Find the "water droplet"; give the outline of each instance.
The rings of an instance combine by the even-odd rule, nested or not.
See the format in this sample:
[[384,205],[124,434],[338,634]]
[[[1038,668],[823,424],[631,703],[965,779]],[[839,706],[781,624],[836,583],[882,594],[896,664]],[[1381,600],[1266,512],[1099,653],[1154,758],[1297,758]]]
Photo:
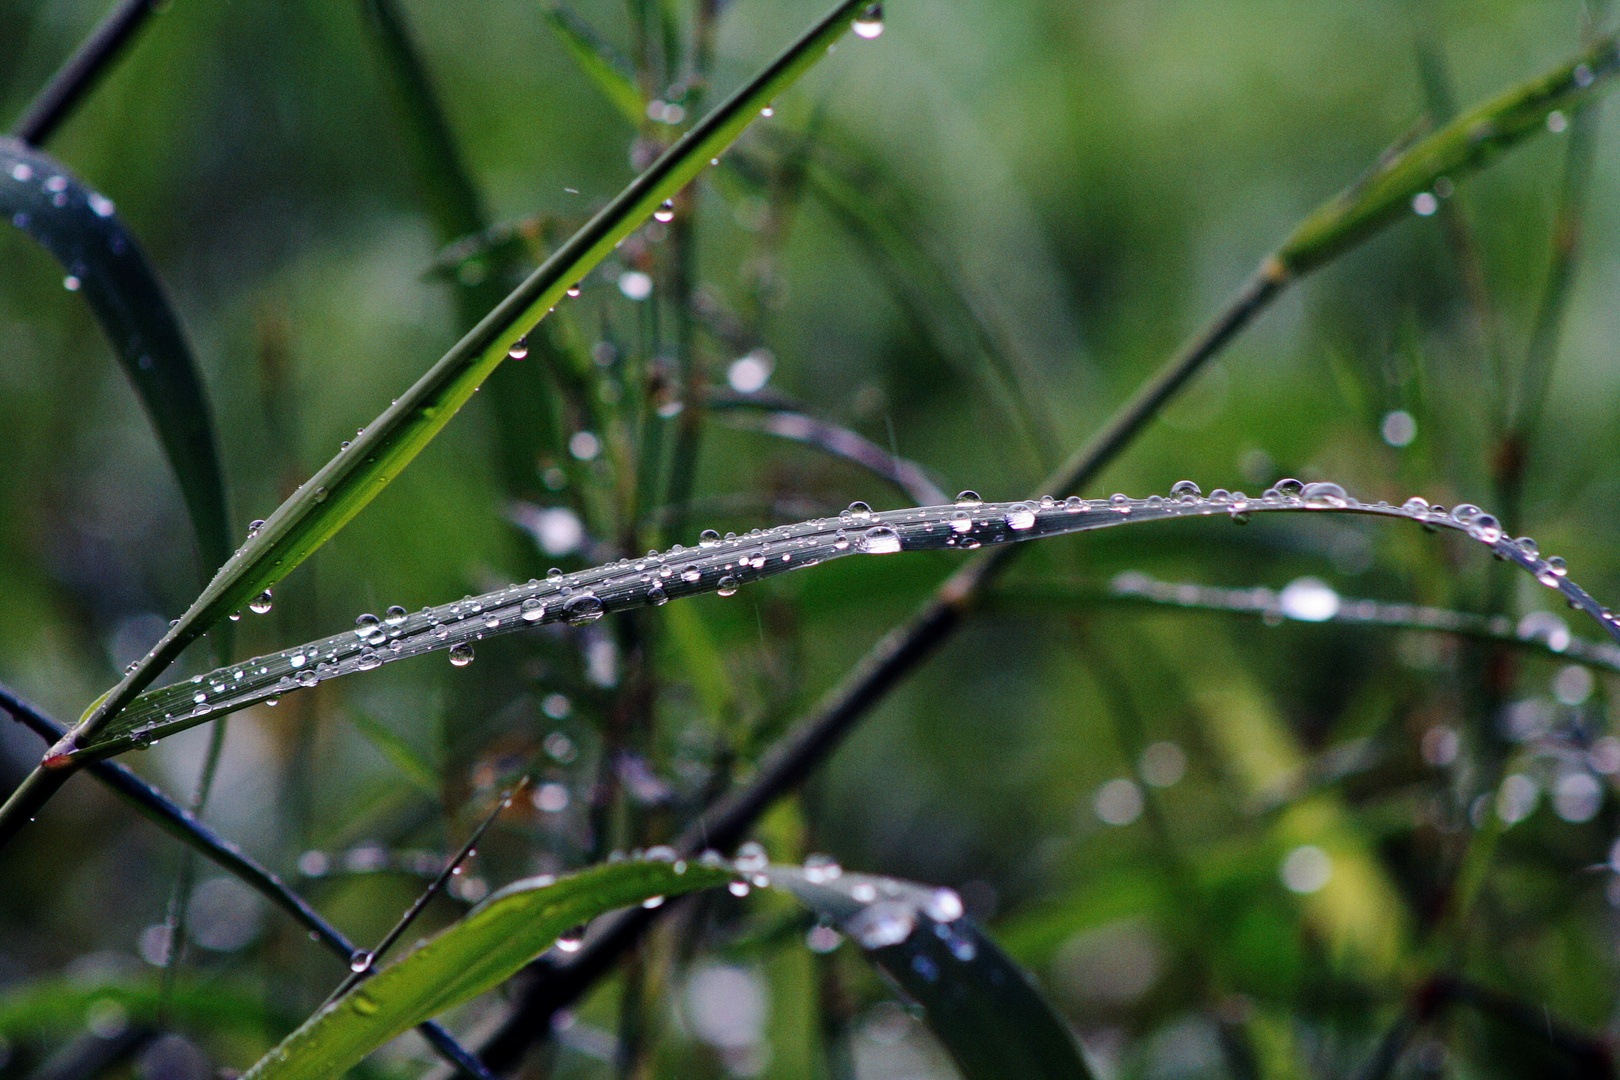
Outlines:
[[655,909],[663,905],[665,901],[665,897],[661,895],[656,895],[643,900],[642,907],[646,909]]
[[672,200],[665,200],[653,214],[654,219],[661,223],[667,223],[673,221],[675,214],[675,208]]
[[1339,612],[1340,598],[1336,591],[1315,577],[1301,577],[1288,584],[1278,596],[1278,606],[1285,616],[1300,621],[1320,622],[1329,620]]
[[1110,498],[1110,505],[1113,510],[1122,515],[1127,516],[1132,512],[1129,497],[1121,493],[1115,493]]
[[949,523],[952,530],[958,533],[967,533],[973,528],[973,520],[971,515],[968,511],[959,509],[952,512],[949,519]]
[[360,973],[365,971],[374,963],[374,956],[368,951],[358,951],[353,954],[349,965],[351,972]]
[[1278,481],[1274,486],[1277,493],[1287,497],[1298,497],[1306,486],[1300,481],[1293,478],[1285,478]]
[[1034,507],[1028,503],[1020,503],[1015,505],[1005,513],[1004,519],[1009,527],[1015,530],[1024,530],[1033,527],[1036,521],[1036,515]]
[[249,610],[256,614],[265,614],[272,610],[272,591],[266,588],[249,602]]
[[1539,556],[1539,549],[1535,540],[1528,536],[1518,538],[1513,541],[1514,545],[1522,552],[1530,557],[1535,558]]
[[915,912],[908,904],[892,901],[884,901],[871,904],[848,921],[847,928],[851,935],[863,948],[870,950],[902,943],[909,938],[915,928]]
[[307,688],[315,686],[320,679],[314,669],[305,668],[295,677],[295,681],[301,686]]
[[1546,559],[1547,568],[1553,575],[1559,578],[1564,578],[1568,572],[1565,562],[1562,557],[1556,556],[1551,556]]
[[408,616],[407,610],[402,605],[394,605],[385,610],[384,622],[391,627],[397,627],[403,624]]
[[960,507],[976,507],[982,505],[983,501],[976,491],[969,490],[963,490],[956,496],[956,505]]
[[746,897],[751,892],[751,887],[747,881],[738,879],[728,883],[728,892],[735,897]]
[[1182,480],[1175,483],[1170,490],[1170,495],[1179,501],[1186,502],[1196,501],[1202,494],[1201,489],[1198,484],[1190,480]]
[[1413,496],[1404,502],[1402,508],[1408,512],[1417,515],[1422,515],[1426,516],[1428,513],[1428,504],[1426,500],[1418,496]]
[[266,522],[262,519],[256,519],[250,522],[248,529],[248,537],[250,538],[256,535]]
[[578,624],[594,621],[603,615],[603,605],[601,599],[589,590],[570,597],[564,601],[563,608],[567,622]]
[[380,621],[375,614],[365,613],[355,619],[355,635],[363,640],[377,632]]
[[1064,500],[1064,509],[1068,512],[1079,512],[1089,510],[1090,506],[1088,502],[1078,496],[1070,496]]
[[1437,211],[1439,203],[1437,198],[1433,193],[1425,191],[1412,196],[1411,204],[1413,211],[1420,216],[1431,216]]
[[902,550],[901,536],[892,528],[879,525],[866,530],[861,539],[861,550],[871,554],[895,553]]
[[581,924],[562,934],[556,941],[557,948],[564,953],[576,953],[582,948],[587,928],[586,924]]
[[1471,531],[1474,536],[1481,541],[1488,544],[1493,544],[1502,538],[1503,533],[1500,524],[1494,516],[1482,513],[1474,519]]
[[872,512],[869,505],[860,501],[850,503],[846,511],[854,520],[869,520],[872,516]]
[[77,291],[81,286],[81,279],[76,275],[66,275],[63,280],[63,286],[66,291]]
[[705,548],[717,546],[720,542],[720,534],[712,529],[702,531],[699,538],[700,542],[700,546]]
[[880,2],[870,6],[852,22],[851,28],[858,37],[869,40],[879,37],[884,29],[884,21],[883,6]]
[[499,627],[501,620],[497,615],[491,613],[485,617],[484,622],[485,628],[494,629]]
[[379,655],[373,650],[368,648],[361,651],[357,660],[358,669],[364,671],[372,670],[380,666],[382,661]]
[[717,592],[720,597],[728,597],[734,595],[738,589],[738,583],[736,578],[729,575],[721,577],[718,583]]
[[458,667],[465,667],[474,660],[474,652],[472,646],[464,641],[452,647],[449,651],[449,660],[452,665]]
[[545,605],[533,596],[524,600],[520,606],[520,615],[523,620],[529,622],[539,622],[545,615]]
[[1594,81],[1594,74],[1590,66],[1584,62],[1576,65],[1572,74],[1574,84],[1579,88],[1584,89],[1590,87]]
[[1339,484],[1324,482],[1306,484],[1300,494],[1306,506],[1319,507],[1346,507],[1349,502],[1348,495]]
[[831,856],[824,854],[812,854],[806,858],[803,867],[806,879],[812,883],[820,884],[836,879],[842,875],[842,869],[839,863]]
[[740,871],[746,874],[756,873],[764,870],[768,867],[769,861],[767,852],[761,844],[755,841],[749,841],[739,847],[734,863],[735,867]]
[[941,887],[933,892],[923,906],[924,913],[936,922],[947,923],[953,922],[963,917],[965,909],[959,895],[953,890]]
[[768,119],[774,116],[774,108],[767,106],[761,109],[760,114],[763,117]]

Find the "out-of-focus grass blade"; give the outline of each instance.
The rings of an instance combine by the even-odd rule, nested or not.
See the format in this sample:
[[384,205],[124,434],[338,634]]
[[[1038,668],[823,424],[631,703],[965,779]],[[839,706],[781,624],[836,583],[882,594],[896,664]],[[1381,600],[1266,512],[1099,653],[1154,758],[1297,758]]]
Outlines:
[[1066,1027],[1020,969],[965,916],[961,901],[953,891],[860,874],[827,875],[825,870],[773,867],[768,874],[772,884],[785,889],[846,933],[905,995],[923,1007],[929,1028],[951,1054],[966,1080],[999,1080],[1014,1076],[1031,1080],[1088,1080],[1092,1076]]
[[160,284],[132,235],[121,224],[109,199],[87,187],[54,158],[15,139],[0,137],[0,214],[36,241],[64,266],[66,287],[81,292],[104,330],[145,407],[176,477],[195,532],[204,579],[224,563],[231,551],[223,483],[208,400],[192,354]]
[[1545,127],[1548,116],[1555,111],[1576,108],[1594,96],[1599,86],[1620,70],[1619,37],[1610,34],[1552,72],[1506,92],[1455,118],[1433,133],[1381,161],[1370,174],[1310,215],[1284,243],[1275,256],[1294,276],[1308,272],[1352,246],[1393,219],[1414,209],[1413,199],[1428,195],[1437,182],[1481,167],[1507,149]]
[[[566,243],[341,452],[297,490],[235,554],[182,617],[134,670],[90,709],[59,750],[64,753],[93,736],[193,640],[289,572],[340,529],[422,450],[515,347],[574,285],[667,200],[679,192],[731,144],[766,105],[820,59],[865,6],[862,0],[843,0],[767,66],[693,128]],[[27,784],[8,806],[7,815],[21,815],[48,798],[52,786],[41,779]]]
[[639,126],[647,117],[647,103],[624,67],[613,59],[607,45],[577,16],[562,4],[550,4],[543,11],[544,18],[580,69],[633,126]]
[[242,986],[222,985],[217,979],[201,985],[188,979],[177,983],[165,995],[156,972],[149,978],[86,981],[69,977],[45,979],[11,986],[0,999],[0,1037],[12,1043],[36,1040],[58,1041],[84,1029],[87,1014],[113,1005],[133,1023],[155,1023],[164,1017],[190,1027],[218,1032],[233,1031],[257,1037],[266,1023],[288,1023],[285,1013],[266,1014],[264,995]]
[[431,798],[437,800],[442,794],[443,785],[436,771],[409,743],[379,720],[360,710],[352,710],[349,717],[357,730],[387,761],[415,786]]
[[243,1080],[320,1080],[341,1075],[373,1050],[412,1026],[497,986],[571,930],[608,911],[727,883],[737,875],[729,864],[690,864],[674,861],[641,859],[597,866],[563,879],[529,878],[498,891],[465,918],[325,1006],[252,1067]]

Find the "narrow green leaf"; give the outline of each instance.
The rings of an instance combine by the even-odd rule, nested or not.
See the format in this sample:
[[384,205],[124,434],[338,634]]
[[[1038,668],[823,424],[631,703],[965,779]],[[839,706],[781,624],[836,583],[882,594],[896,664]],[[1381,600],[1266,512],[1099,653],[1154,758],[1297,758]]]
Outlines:
[[613,59],[607,45],[577,16],[562,4],[551,4],[544,12],[544,18],[571,57],[582,71],[633,126],[638,126],[647,119],[647,102],[622,65]]
[[244,1080],[323,1080],[341,1075],[374,1049],[418,1023],[494,988],[570,931],[611,910],[727,883],[737,876],[729,864],[714,865],[641,859],[597,866],[559,880],[547,877],[522,880],[495,893],[466,917],[318,1011],[245,1074]]
[[382,722],[361,710],[350,710],[349,716],[357,731],[392,765],[410,782],[428,796],[436,800],[442,795],[443,785],[435,769],[404,739]]
[[[1182,490],[1172,498],[1084,500],[1077,497],[1006,503],[976,502],[873,513],[857,506],[835,518],[816,519],[745,536],[601,566],[543,582],[536,580],[398,618],[393,624],[368,625],[143,694],[95,739],[72,751],[72,763],[109,756],[288,692],[397,660],[447,649],[470,649],[484,637],[550,623],[591,621],[607,613],[718,591],[724,594],[763,578],[855,554],[879,555],[911,551],[968,551],[1034,539],[1185,517],[1214,517],[1245,521],[1255,513],[1353,513],[1409,520],[1466,534],[1559,592],[1569,606],[1586,612],[1618,643],[1620,626],[1603,615],[1604,609],[1557,565],[1503,535],[1498,521],[1467,503],[1446,514],[1415,498],[1403,506],[1358,502],[1334,484],[1286,481],[1256,498],[1218,490],[1206,498]],[[1620,647],[1592,645],[1593,655],[1620,663]]]
[[860,874],[828,875],[825,870],[772,867],[768,875],[773,885],[784,889],[845,932],[906,996],[922,1006],[928,1027],[951,1054],[966,1080],[999,1080],[1014,1076],[1027,1080],[1090,1080],[1091,1073],[1067,1028],[1023,972],[964,913],[961,900],[953,891]]
[[111,201],[85,185],[56,159],[12,138],[0,137],[0,214],[44,247],[66,270],[65,284],[83,295],[106,334],[146,410],[176,477],[195,533],[204,580],[226,561],[230,551],[230,534],[223,483],[207,395],[190,350],[161,285],[136,242],[117,217]]
[[[574,285],[659,207],[699,175],[712,159],[724,152],[768,102],[818,61],[865,5],[865,0],[843,0],[759,73],[700,122],[577,233],[334,458],[293,494],[228,562],[177,623],[129,675],[92,708],[59,749],[57,758],[94,736],[197,637],[292,570],[351,519],[432,440],[486,378]],[[44,793],[49,786],[38,780],[29,787]]]
[[1433,189],[1441,179],[1451,181],[1486,164],[1510,147],[1544,128],[1551,112],[1577,108],[1597,95],[1600,86],[1620,70],[1619,35],[1610,35],[1590,46],[1572,60],[1461,115],[1429,135],[1381,161],[1370,174],[1306,218],[1275,254],[1291,274],[1303,274],[1336,256],[1397,217],[1414,209],[1413,199],[1434,196]]

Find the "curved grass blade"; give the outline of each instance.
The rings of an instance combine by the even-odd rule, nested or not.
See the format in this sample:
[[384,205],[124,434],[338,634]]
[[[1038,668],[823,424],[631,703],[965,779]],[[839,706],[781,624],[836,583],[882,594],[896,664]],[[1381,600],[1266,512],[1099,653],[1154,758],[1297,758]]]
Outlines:
[[647,118],[647,102],[622,64],[614,59],[605,43],[578,16],[561,4],[550,4],[543,13],[543,17],[578,67],[632,126],[639,127]]
[[473,644],[485,637],[547,623],[593,621],[607,613],[715,592],[728,596],[744,584],[848,555],[991,548],[1019,541],[1174,518],[1219,516],[1241,522],[1258,512],[1355,513],[1405,519],[1466,534],[1561,593],[1571,607],[1586,611],[1620,645],[1620,624],[1568,576],[1561,558],[1542,558],[1533,540],[1506,538],[1494,518],[1468,503],[1447,512],[1416,497],[1403,506],[1355,501],[1335,484],[1283,481],[1257,498],[1219,490],[1206,499],[1187,490],[1170,498],[1051,499],[1007,503],[963,502],[954,505],[876,512],[856,503],[837,518],[821,518],[723,540],[711,534],[694,550],[675,545],[669,551],[514,586],[411,614],[393,608],[386,621],[363,615],[355,629],[142,694],[98,739],[74,750],[65,765],[109,756],[285,693],[404,658],[450,649],[454,659],[471,660]]
[[244,1080],[320,1080],[341,1075],[371,1051],[416,1024],[495,987],[572,930],[611,910],[728,883],[737,873],[721,860],[692,864],[648,858],[600,865],[559,880],[547,877],[522,880],[496,892],[463,919],[322,1008],[245,1074]]
[[947,502],[947,496],[919,465],[910,460],[891,453],[855,432],[812,416],[799,409],[768,399],[755,399],[745,396],[716,395],[709,402],[709,408],[730,414],[734,427],[765,432],[779,437],[813,446],[857,464],[892,484],[918,504],[928,505]]
[[1515,623],[1511,618],[1419,605],[1340,596],[1325,585],[1310,582],[1294,596],[1267,587],[1227,588],[1160,580],[1138,571],[1124,571],[1106,583],[1023,581],[995,595],[996,607],[1025,609],[1060,603],[1107,603],[1259,617],[1272,626],[1288,621],[1430,631],[1498,643],[1620,674],[1620,646],[1608,641],[1590,641],[1573,636],[1562,619],[1548,612],[1533,612]]
[[772,867],[766,877],[845,932],[906,996],[923,1007],[927,1025],[948,1050],[966,1080],[1000,1080],[1011,1075],[1034,1080],[1090,1080],[1090,1072],[1071,1035],[1027,977],[964,913],[961,900],[953,891],[860,874],[827,875],[824,870]]
[[66,287],[81,292],[104,330],[146,410],[176,477],[195,532],[204,579],[225,562],[230,550],[226,500],[207,396],[190,350],[162,288],[132,235],[121,225],[111,201],[83,184],[55,159],[14,139],[0,137],[0,214],[42,246],[66,269]]
[[1414,200],[1443,178],[1478,169],[1517,143],[1543,129],[1551,112],[1576,109],[1595,97],[1599,86],[1620,70],[1619,36],[1611,34],[1592,44],[1573,59],[1544,76],[1510,90],[1470,110],[1376,166],[1372,172],[1302,222],[1275,255],[1294,275],[1303,274],[1336,256],[1412,208]]
[[114,64],[118,57],[161,5],[160,0],[122,0],[100,22],[32,101],[16,124],[13,135],[25,143],[39,145],[47,141]]
[[[342,451],[284,502],[222,569],[178,622],[124,680],[94,705],[60,749],[58,759],[66,765],[68,751],[92,738],[192,641],[298,565],[353,517],[430,442],[480,385],[579,279],[730,146],[764,106],[818,61],[864,7],[861,0],[843,0],[767,66],[693,128],[567,242]],[[50,795],[51,784],[38,778],[0,814],[0,837]]]

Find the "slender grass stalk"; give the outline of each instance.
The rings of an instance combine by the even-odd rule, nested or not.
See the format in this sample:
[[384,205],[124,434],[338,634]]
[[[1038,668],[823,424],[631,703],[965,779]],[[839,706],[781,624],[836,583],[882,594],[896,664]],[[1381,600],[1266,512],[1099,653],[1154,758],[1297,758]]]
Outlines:
[[23,142],[39,146],[48,141],[57,130],[111,68],[123,50],[145,24],[148,18],[163,6],[161,0],[121,0],[109,12],[32,101],[14,127],[13,134]]
[[[280,878],[230,842],[220,837],[196,818],[196,814],[178,805],[118,762],[104,761],[91,764],[87,771],[149,819],[269,901],[274,906],[286,912],[316,940],[345,963],[352,963],[359,950],[300,896],[283,883]],[[492,1076],[475,1054],[461,1045],[439,1024],[429,1021],[417,1029],[448,1063],[476,1080],[492,1080]],[[67,730],[43,712],[4,686],[0,686],[0,707],[50,744],[60,738]]]
[[[340,529],[431,441],[490,373],[564,295],[666,200],[673,197],[736,139],[765,105],[818,61],[862,10],[862,0],[843,0],[767,66],[695,126],[562,247],[339,454],[296,491],[234,555],[181,618],[121,682],[94,704],[53,755],[64,765],[75,746],[94,739],[106,724],[199,636],[284,576]],[[30,775],[0,809],[1,846],[61,787],[66,774],[43,766]]]
[[1610,642],[1595,642],[1572,636],[1559,618],[1542,613],[1515,622],[1505,616],[1489,616],[1434,607],[1341,596],[1325,587],[1304,590],[1316,607],[1290,601],[1286,593],[1264,587],[1237,589],[1156,580],[1140,572],[1126,571],[1106,583],[1020,580],[1016,585],[993,590],[985,600],[990,610],[1024,612],[1059,605],[1115,605],[1251,616],[1273,625],[1288,621],[1424,631],[1512,646],[1527,652],[1620,674],[1620,648]]

